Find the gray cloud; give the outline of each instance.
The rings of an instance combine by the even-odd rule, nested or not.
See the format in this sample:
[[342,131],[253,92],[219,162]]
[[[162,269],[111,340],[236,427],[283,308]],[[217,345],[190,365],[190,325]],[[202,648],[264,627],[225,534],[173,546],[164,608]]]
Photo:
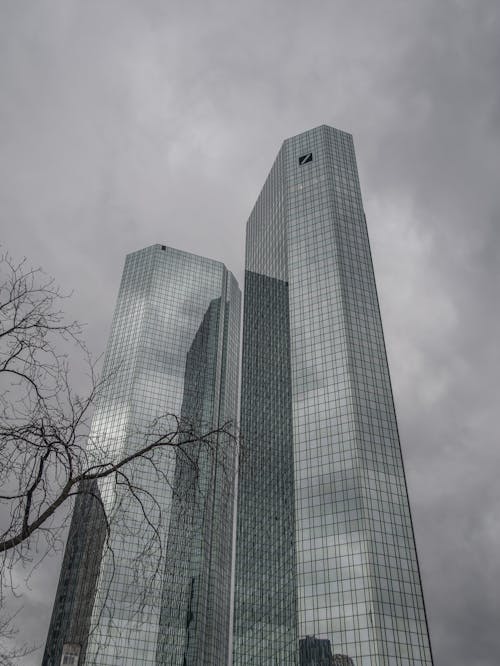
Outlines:
[[[4,247],[41,265],[74,293],[69,313],[87,322],[89,346],[97,354],[104,350],[125,253],[158,241],[221,260],[241,278],[245,221],[283,138],[324,122],[354,133],[404,449],[436,664],[492,666],[498,662],[500,491],[496,477],[500,462],[496,422],[500,325],[498,312],[500,101],[500,9],[494,0],[403,3],[394,0],[362,1],[193,2],[60,0],[25,3],[5,1],[0,10],[0,214]],[[24,600],[23,631],[43,643],[55,588],[58,560],[54,558],[34,576]],[[24,663],[39,664],[39,653]]]

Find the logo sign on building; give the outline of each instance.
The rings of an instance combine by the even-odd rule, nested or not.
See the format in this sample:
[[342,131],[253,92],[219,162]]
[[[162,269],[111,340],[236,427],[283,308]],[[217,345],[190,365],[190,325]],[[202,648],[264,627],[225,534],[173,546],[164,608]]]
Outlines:
[[312,153],[310,152],[311,153],[307,153],[299,157],[299,165],[301,166],[307,163],[312,162]]

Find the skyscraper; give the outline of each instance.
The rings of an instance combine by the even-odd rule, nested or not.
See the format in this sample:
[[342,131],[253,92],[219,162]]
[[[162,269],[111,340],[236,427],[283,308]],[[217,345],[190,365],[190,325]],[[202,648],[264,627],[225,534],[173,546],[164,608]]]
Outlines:
[[323,125],[284,142],[249,219],[247,228],[240,425],[244,441],[239,474],[233,665],[308,665],[331,644],[333,663],[351,663],[357,666],[411,666],[432,664],[420,577],[367,230],[351,135]]
[[[91,493],[77,497],[43,660],[45,666],[64,664],[94,665],[219,666],[228,660],[235,456],[235,444],[222,434],[213,450],[199,444],[191,445],[186,455],[182,447],[159,450],[152,460],[137,460],[129,470],[138,498],[109,479],[95,483]],[[104,375],[110,375],[96,407],[89,441],[91,456],[97,445],[119,459],[139,448],[156,417],[172,413],[205,430],[237,419],[240,310],[240,292],[235,279],[221,263],[156,244],[127,256],[104,364]],[[112,526],[108,538],[102,507]]]

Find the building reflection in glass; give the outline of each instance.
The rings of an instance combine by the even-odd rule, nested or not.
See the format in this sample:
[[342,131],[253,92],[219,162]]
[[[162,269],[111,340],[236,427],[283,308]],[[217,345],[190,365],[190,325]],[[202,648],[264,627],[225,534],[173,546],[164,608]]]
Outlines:
[[313,636],[307,636],[299,641],[299,666],[355,666],[353,661],[349,656],[338,654],[333,655],[330,639],[324,639]]
[[[225,635],[221,628],[229,625],[230,572],[231,564],[231,542],[235,453],[234,442],[220,434],[215,448],[201,445],[177,448],[172,513],[166,552],[157,664],[178,663],[173,656],[182,652],[182,664],[188,666],[227,660],[227,646],[222,639]],[[219,400],[214,400],[218,369],[217,344],[221,327],[228,327],[221,315],[221,299],[213,299],[187,353],[181,417],[205,431],[218,423],[220,406]]]

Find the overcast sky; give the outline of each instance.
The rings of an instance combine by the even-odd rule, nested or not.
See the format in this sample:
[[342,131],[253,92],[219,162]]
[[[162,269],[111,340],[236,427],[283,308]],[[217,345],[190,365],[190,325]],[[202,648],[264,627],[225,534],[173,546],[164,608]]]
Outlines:
[[[246,0],[191,0],[0,0],[0,192],[1,242],[15,257],[28,256],[74,293],[69,313],[87,323],[87,343],[96,355],[104,351],[125,254],[155,242],[222,260],[242,279],[245,222],[283,139],[320,124],[331,124],[354,135],[397,407],[436,666],[496,666],[500,659],[500,449],[498,441],[500,315],[498,306],[500,250],[500,3],[496,0]],[[21,637],[44,644],[61,558],[53,557],[31,580],[20,622]],[[22,663],[40,664],[41,651]]]

